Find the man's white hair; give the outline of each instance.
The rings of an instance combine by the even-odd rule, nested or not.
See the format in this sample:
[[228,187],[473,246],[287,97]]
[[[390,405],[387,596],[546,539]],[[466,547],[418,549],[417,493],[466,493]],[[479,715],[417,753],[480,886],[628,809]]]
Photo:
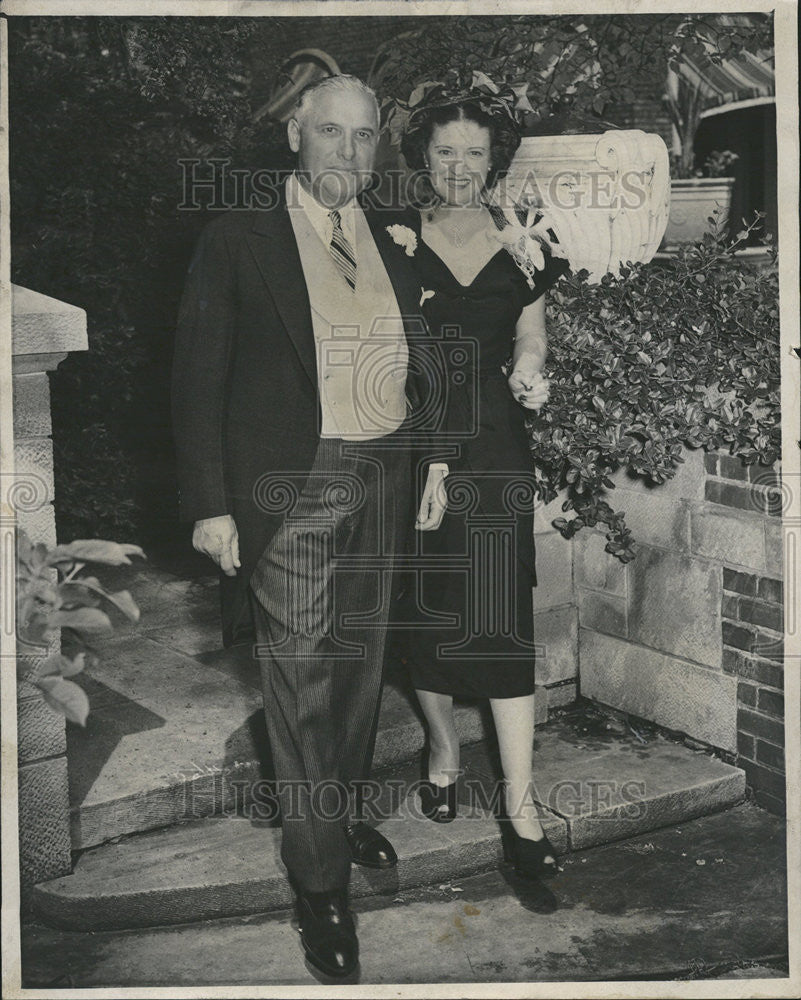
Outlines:
[[299,94],[292,116],[302,127],[317,95],[325,91],[348,91],[364,95],[371,101],[375,109],[376,121],[380,123],[380,109],[375,92],[360,79],[352,75],[342,74],[323,78],[305,87]]

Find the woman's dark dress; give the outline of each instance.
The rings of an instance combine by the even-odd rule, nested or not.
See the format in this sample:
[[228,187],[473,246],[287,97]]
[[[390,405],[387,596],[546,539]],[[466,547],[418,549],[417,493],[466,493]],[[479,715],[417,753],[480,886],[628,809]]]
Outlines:
[[[536,584],[533,529],[533,465],[524,421],[529,412],[512,397],[502,365],[511,357],[516,324],[524,307],[539,298],[566,268],[565,262],[546,256],[546,268],[536,274],[533,290],[507,250],[501,247],[467,287],[460,284],[439,256],[419,237],[414,259],[423,289],[435,292],[424,300],[423,310],[433,337],[441,339],[448,375],[446,414],[447,440],[458,447],[458,457],[448,459],[448,509],[438,530],[416,533],[419,554],[432,557],[419,575],[413,617],[418,626],[407,633],[406,656],[415,688],[460,696],[502,698],[530,695],[534,690],[534,653],[532,587]],[[430,625],[438,614],[455,615],[457,624]],[[441,563],[442,569],[430,569],[431,562]]]

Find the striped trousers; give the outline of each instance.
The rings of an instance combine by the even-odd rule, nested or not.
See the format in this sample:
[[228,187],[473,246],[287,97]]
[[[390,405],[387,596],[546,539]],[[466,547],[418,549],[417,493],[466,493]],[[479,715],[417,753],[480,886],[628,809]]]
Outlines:
[[[394,555],[408,525],[411,491],[409,453],[398,432],[376,441],[354,442],[322,438],[313,466],[284,521],[267,546],[251,578],[257,645],[255,650],[261,673],[265,714],[282,817],[281,857],[297,887],[308,892],[327,891],[347,885],[351,861],[343,830],[355,785],[369,777],[380,705],[388,617],[392,599]],[[276,486],[284,484],[292,494],[292,475],[275,475]]]

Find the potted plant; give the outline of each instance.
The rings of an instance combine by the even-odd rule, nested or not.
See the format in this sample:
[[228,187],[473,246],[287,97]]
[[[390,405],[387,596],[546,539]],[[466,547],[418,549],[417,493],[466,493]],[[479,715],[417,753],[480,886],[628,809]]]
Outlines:
[[671,249],[681,245],[696,242],[710,226],[709,219],[713,218],[717,227],[722,231],[727,224],[734,180],[729,171],[739,157],[732,151],[713,151],[699,168],[696,162],[694,147],[703,107],[702,90],[679,73],[672,70],[667,74],[666,101],[679,141],[679,149],[671,155],[671,202],[668,223],[662,242],[662,249]]
[[[112,620],[103,608],[114,607],[132,622],[139,621],[139,609],[128,591],[109,592],[96,577],[81,573],[87,564],[117,566],[130,564],[130,556],[144,557],[144,552],[136,545],[97,540],[77,540],[50,548],[43,543],[33,544],[24,531],[19,531],[17,539],[16,579],[18,655],[17,681],[38,687],[47,705],[73,722],[84,726],[90,708],[85,690],[70,679],[84,670],[90,640],[113,633]],[[61,650],[51,651],[54,643],[58,642],[62,629],[70,631],[73,640],[71,656]]]

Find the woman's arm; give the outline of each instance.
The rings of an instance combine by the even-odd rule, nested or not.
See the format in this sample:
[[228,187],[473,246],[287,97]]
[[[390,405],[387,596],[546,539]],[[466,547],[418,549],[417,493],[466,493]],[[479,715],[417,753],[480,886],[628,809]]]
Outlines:
[[547,338],[545,314],[545,295],[541,295],[538,299],[524,308],[516,325],[513,356],[514,370],[531,374],[539,373],[543,367],[547,353]]
[[548,399],[548,382],[541,373],[547,354],[547,338],[545,314],[545,294],[524,308],[517,323],[513,355],[513,370],[507,382],[516,400],[528,409],[538,410]]

